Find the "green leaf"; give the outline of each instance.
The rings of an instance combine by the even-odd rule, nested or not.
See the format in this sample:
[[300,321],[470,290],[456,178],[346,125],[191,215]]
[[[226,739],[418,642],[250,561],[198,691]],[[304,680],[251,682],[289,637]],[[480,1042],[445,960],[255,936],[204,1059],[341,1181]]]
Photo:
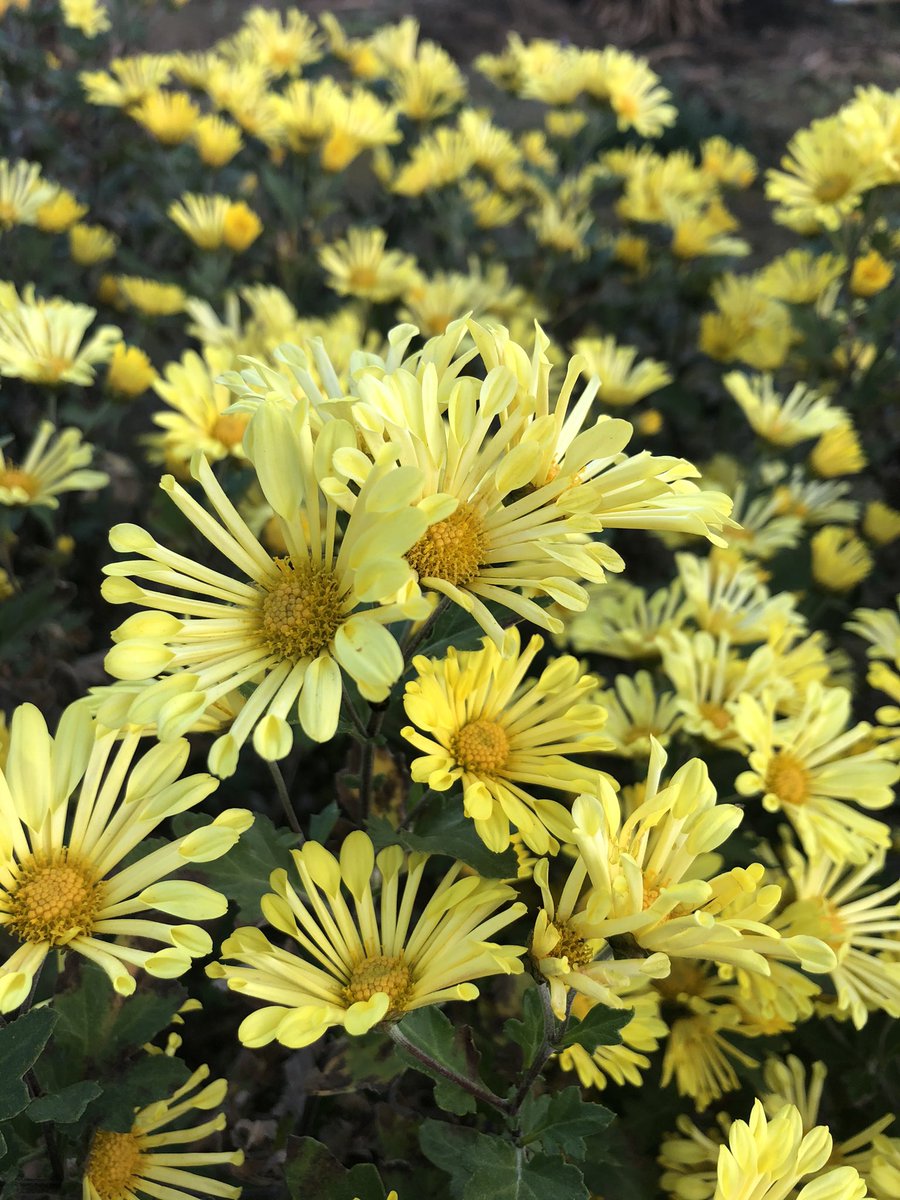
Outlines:
[[544,1038],[544,1020],[539,988],[531,985],[523,994],[523,1020],[511,1018],[504,1023],[504,1031],[507,1037],[521,1047],[523,1054],[523,1068],[529,1067],[535,1058]]
[[99,1084],[92,1080],[85,1080],[71,1085],[52,1095],[43,1096],[36,1099],[27,1107],[26,1114],[32,1121],[66,1124],[78,1121],[91,1101],[101,1094],[103,1090]]
[[614,1114],[600,1104],[584,1102],[580,1088],[571,1086],[555,1094],[529,1095],[522,1105],[519,1115],[522,1145],[537,1143],[540,1149],[547,1154],[561,1154],[580,1160],[584,1159],[586,1152],[585,1139],[604,1131],[614,1118]]
[[334,1200],[385,1200],[385,1189],[376,1168],[370,1164],[358,1164],[349,1169],[342,1166],[323,1144],[310,1137],[290,1138],[288,1145],[288,1160],[285,1170],[285,1181],[291,1200],[308,1200],[312,1197],[321,1196]]
[[571,1018],[568,1026],[556,1044],[560,1050],[577,1043],[590,1053],[599,1046],[618,1045],[622,1041],[620,1030],[632,1019],[633,1013],[631,1009],[617,1010],[598,1004],[590,1009],[583,1020]]
[[[400,1022],[399,1029],[410,1042],[433,1059],[457,1073],[478,1083],[477,1068],[477,1057],[467,1028],[456,1028],[436,1006],[429,1006],[411,1013]],[[448,1080],[436,1069],[432,1069],[398,1045],[395,1053],[406,1065],[427,1075],[435,1081],[435,1102],[444,1110],[461,1116],[476,1111],[476,1102],[474,1097],[457,1085]]]
[[461,797],[440,794],[434,797],[415,820],[415,832],[395,830],[385,818],[370,818],[368,825],[369,832],[378,850],[389,844],[400,844],[407,849],[455,858],[474,868],[482,875],[489,878],[510,878],[516,875],[517,865],[514,851],[510,848],[499,854],[490,851],[477,834],[473,822],[464,815]]
[[426,1157],[451,1177],[451,1192],[461,1200],[552,1200],[588,1200],[589,1194],[577,1167],[543,1155],[530,1156],[527,1150],[499,1137],[484,1134],[472,1129],[427,1119],[420,1128],[420,1144]]
[[31,1098],[27,1087],[22,1078],[38,1059],[49,1039],[57,1020],[57,1014],[49,1008],[43,1007],[31,1011],[0,1029],[0,1063],[2,1067],[0,1078],[0,1121],[9,1119],[25,1109]]
[[[257,813],[252,827],[243,834],[235,847],[224,856],[212,862],[202,864],[200,870],[206,882],[238,905],[237,919],[239,923],[254,923],[260,919],[259,899],[269,890],[269,878],[273,870],[280,867],[292,871],[294,865],[289,851],[297,842],[296,836],[291,830],[276,827],[267,816]],[[190,832],[208,819],[196,813],[185,813],[173,820],[173,828],[178,835]]]
[[336,801],[332,800],[324,809],[312,816],[310,820],[309,835],[310,839],[324,844],[330,834],[339,816],[339,809]]
[[190,1072],[180,1059],[163,1054],[146,1054],[118,1072],[114,1081],[104,1084],[103,1094],[92,1110],[92,1118],[98,1127],[116,1132],[126,1132],[131,1129],[135,1109],[152,1103],[169,1095],[186,1081]]

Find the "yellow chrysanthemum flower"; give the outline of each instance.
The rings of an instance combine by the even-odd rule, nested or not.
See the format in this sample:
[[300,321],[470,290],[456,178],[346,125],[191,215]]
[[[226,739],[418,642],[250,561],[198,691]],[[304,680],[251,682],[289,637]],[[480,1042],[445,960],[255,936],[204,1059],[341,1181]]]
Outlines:
[[618,344],[611,334],[602,338],[581,337],[573,342],[573,351],[584,358],[586,374],[598,376],[600,381],[599,399],[602,404],[617,407],[629,406],[672,382],[672,376],[665,365],[651,358],[643,359],[636,364],[638,352],[635,347]]
[[[811,526],[834,523],[851,523],[857,520],[859,513],[859,503],[846,498],[852,487],[846,482],[832,482],[808,478],[802,466],[796,465],[784,482],[779,482],[772,495],[782,512],[799,517],[805,524]],[[779,469],[778,478],[784,478]],[[773,472],[773,482],[776,477]]]
[[60,0],[60,9],[65,24],[70,28],[78,29],[84,36],[91,39],[112,28],[106,5],[100,0]]
[[[557,1060],[563,1070],[576,1072],[582,1086],[604,1090],[610,1081],[617,1086],[641,1086],[643,1072],[651,1066],[651,1060],[647,1056],[657,1050],[660,1041],[667,1033],[666,1023],[660,1018],[660,999],[646,978],[639,975],[617,986],[617,993],[623,1005],[633,1011],[632,1019],[620,1029],[621,1043],[613,1046],[598,1046],[591,1054],[577,1043],[562,1051]],[[583,1020],[593,1005],[586,996],[575,994],[571,1010],[572,1016]]]
[[900,537],[900,512],[881,501],[876,500],[867,504],[862,525],[863,532],[868,539],[879,546],[888,545]]
[[850,277],[850,290],[857,296],[868,298],[884,290],[893,280],[895,272],[894,266],[883,258],[876,250],[872,249],[854,261]]
[[660,136],[677,119],[677,111],[670,102],[672,94],[661,85],[659,77],[649,66],[646,60],[612,46],[607,46],[603,51],[584,51],[584,88],[594,98],[608,101],[616,116],[618,129],[623,132],[632,129],[642,137],[653,138]]
[[718,135],[704,140],[700,145],[701,169],[723,186],[744,189],[751,185],[757,175],[757,161],[744,147],[735,146],[723,137]]
[[153,422],[164,430],[162,448],[164,461],[186,463],[199,451],[212,462],[230,456],[244,459],[243,439],[251,415],[245,412],[227,412],[234,399],[226,385],[216,381],[234,364],[234,356],[226,347],[204,347],[202,357],[193,351],[187,351],[178,362],[169,363],[154,384],[154,390],[171,410],[153,413]]
[[322,40],[312,19],[294,7],[283,14],[256,5],[245,14],[241,27],[233,37],[218,44],[217,49],[222,55],[239,63],[248,61],[257,64],[273,74],[296,76],[305,67],[320,60],[322,56]]
[[866,746],[871,726],[863,721],[849,729],[851,695],[845,688],[825,688],[815,683],[809,685],[803,707],[793,716],[777,720],[771,699],[759,700],[749,695],[739,697],[735,707],[735,728],[750,750],[748,757],[749,770],[739,775],[734,786],[741,796],[762,795],[763,806],[770,812],[785,811],[809,856],[825,855],[837,862],[862,863],[889,845],[890,836],[888,826],[859,812],[846,801],[852,801],[866,809],[881,810],[893,802],[892,786],[900,779],[900,766],[891,760],[891,749],[883,745]]
[[[106,567],[103,594],[111,603],[142,603],[166,613],[138,613],[112,635],[117,642],[105,663],[115,678],[138,680],[170,670],[184,685],[173,698],[170,680],[160,681],[158,723],[174,736],[219,697],[250,681],[258,686],[229,731],[214,742],[210,754],[211,769],[223,777],[234,773],[240,748],[252,731],[256,752],[270,760],[284,758],[293,746],[294,733],[286,718],[294,705],[303,730],[316,741],[328,741],[336,732],[341,702],[343,668],[355,681],[364,698],[376,703],[385,700],[404,667],[399,645],[384,626],[408,618],[423,618],[429,609],[414,592],[411,569],[403,556],[426,528],[427,516],[408,503],[418,484],[418,471],[397,471],[385,456],[373,467],[340,538],[335,503],[322,493],[309,423],[300,404],[292,412],[263,403],[248,428],[243,445],[289,549],[288,557],[274,559],[262,546],[222,490],[205,458],[195,458],[191,468],[218,517],[217,521],[169,475],[160,484],[187,519],[245,577],[237,580],[165,548],[137,525],[115,525],[110,536],[114,548],[142,556]],[[348,423],[335,422],[331,433],[339,440],[357,442]],[[132,576],[155,585],[152,591],[133,581]]]
[[757,276],[757,285],[760,291],[773,298],[792,304],[811,304],[818,300],[846,271],[846,261],[843,256],[831,254],[814,255],[810,250],[792,249],[768,264]]
[[403,65],[389,76],[391,95],[398,110],[411,120],[422,122],[433,120],[448,113],[465,99],[467,88],[465,77],[449,54],[434,42],[424,41],[418,47],[413,61]]
[[387,234],[380,228],[352,227],[347,232],[346,237],[323,247],[319,253],[319,261],[327,273],[326,284],[340,295],[350,295],[376,302],[382,302],[394,299],[407,291],[418,282],[419,276],[415,257],[395,250],[386,250]]
[[584,611],[567,617],[564,633],[565,640],[577,653],[596,653],[629,660],[654,659],[660,656],[659,637],[671,629],[680,628],[688,618],[689,611],[680,583],[658,589],[649,595],[641,588],[622,580],[614,580],[588,588],[588,604]]
[[864,470],[868,462],[857,433],[851,421],[847,419],[834,425],[823,434],[809,455],[809,463],[814,472],[824,479],[842,475],[856,474]]
[[828,590],[842,593],[850,591],[870,575],[874,564],[871,553],[865,543],[852,532],[840,526],[827,525],[814,535],[811,541],[812,563],[812,575],[816,582]]
[[746,240],[731,235],[739,226],[737,221],[717,196],[700,208],[693,203],[682,204],[675,200],[666,206],[665,222],[672,230],[671,252],[677,259],[690,260],[705,256],[725,256],[740,257],[750,253],[750,246]]
[[492,229],[508,226],[521,212],[525,203],[520,199],[509,197],[502,192],[492,187],[482,179],[474,178],[462,179],[460,186],[460,191],[479,228]]
[[639,671],[633,676],[617,675],[612,689],[601,689],[592,696],[593,701],[602,705],[607,714],[604,732],[614,745],[606,753],[628,758],[643,759],[649,757],[652,738],[665,747],[681,727],[682,718],[677,699],[673,693],[659,690],[654,684],[653,677],[648,671]]
[[39,506],[54,509],[60,505],[57,496],[63,492],[79,490],[89,491],[105,486],[110,480],[104,472],[87,469],[93,456],[93,446],[82,442],[81,432],[76,429],[65,429],[57,435],[52,422],[42,421],[21,465],[15,465],[0,448],[0,504]]
[[781,592],[772,595],[754,565],[743,560],[731,558],[728,553],[714,550],[710,555],[702,559],[693,554],[683,553],[676,554],[676,564],[692,618],[701,629],[714,636],[726,635],[734,645],[774,641],[799,624],[795,599],[791,593]]
[[826,396],[802,384],[796,384],[785,398],[774,389],[771,375],[748,376],[734,370],[723,377],[723,383],[743,412],[754,431],[772,445],[790,447],[824,433],[846,418],[845,410],[833,407]]
[[178,1147],[201,1141],[226,1128],[225,1115],[221,1113],[196,1125],[164,1131],[166,1127],[193,1110],[204,1112],[221,1107],[227,1093],[228,1081],[222,1078],[207,1084],[210,1072],[208,1066],[201,1066],[170,1096],[136,1111],[131,1130],[124,1132],[96,1130],[90,1144],[83,1177],[83,1200],[151,1200],[162,1195],[183,1200],[197,1193],[235,1200],[241,1195],[241,1187],[224,1184],[195,1168],[242,1164],[244,1157],[243,1151],[195,1151]]
[[358,86],[348,93],[338,90],[331,93],[326,134],[321,149],[321,163],[324,170],[331,173],[342,171],[364,150],[394,144],[402,140],[402,136],[397,126],[397,110],[386,105],[364,87]]
[[36,225],[42,232],[53,233],[65,232],[88,211],[87,206],[79,203],[73,193],[64,188],[60,188],[54,197],[43,204],[38,210],[36,216]]
[[[268,1002],[242,1022],[237,1036],[252,1049],[276,1040],[292,1048],[310,1045],[336,1025],[357,1037],[382,1022],[396,1022],[407,1012],[449,1000],[474,1000],[480,993],[471,981],[492,975],[521,973],[523,947],[503,945],[488,940],[525,911],[511,886],[475,875],[461,876],[458,862],[443,877],[414,922],[413,910],[429,855],[418,853],[407,855],[395,845],[376,854],[368,835],[354,830],[343,842],[339,860],[312,840],[292,853],[305,896],[300,896],[284,870],[274,871],[269,882],[274,891],[260,900],[264,916],[274,928],[296,942],[301,954],[274,946],[259,928],[239,927],[222,945],[222,955],[240,965],[212,964],[207,972],[241,994]],[[376,869],[381,886],[377,910],[372,886]],[[352,898],[352,908],[344,897],[344,889]]]
[[139,102],[129,109],[129,115],[140,124],[160,143],[170,146],[178,145],[190,138],[200,114],[200,110],[187,92],[172,92],[159,89],[147,93]]
[[[134,966],[165,979],[184,974],[194,957],[209,954],[213,945],[208,935],[194,924],[178,925],[151,912],[203,921],[225,914],[226,898],[202,884],[165,878],[187,863],[209,861],[226,853],[254,820],[246,810],[229,809],[214,820],[117,870],[120,865],[168,815],[193,807],[214,791],[218,782],[209,775],[182,776],[190,748],[185,740],[154,747],[135,763],[138,734],[98,733],[87,709],[80,701],[64,711],[54,741],[39,710],[27,703],[13,714],[8,759],[0,780],[0,833],[4,850],[0,865],[0,924],[18,946],[0,967],[0,1011],[11,1011],[27,998],[33,977],[52,948],[79,952],[105,969],[118,993],[129,996],[135,989]],[[155,950],[137,948],[134,938],[159,944]]]
[[[900,614],[890,609],[856,609],[852,615],[852,620],[848,622],[846,627],[871,643],[867,653],[870,658],[890,660],[900,668]],[[897,605],[900,610],[900,596],[897,596]]]
[[192,131],[192,138],[202,161],[207,165],[213,167],[222,167],[231,161],[244,145],[240,128],[222,116],[208,113],[197,120]]
[[73,225],[69,230],[69,240],[70,254],[74,262],[83,266],[90,266],[109,259],[114,256],[118,242],[117,237],[101,225],[79,223]]
[[115,347],[107,370],[106,383],[110,390],[122,396],[133,398],[145,392],[157,378],[157,374],[148,355],[138,347],[119,342]]
[[508,847],[511,825],[520,832],[526,844],[540,854],[557,851],[558,840],[571,841],[571,821],[567,809],[557,802],[535,797],[533,786],[568,793],[595,788],[601,774],[572,762],[570,755],[609,749],[610,741],[601,733],[606,711],[584,699],[598,685],[594,676],[582,675],[577,660],[568,656],[553,660],[535,681],[523,678],[544,642],[535,636],[522,651],[517,629],[506,630],[501,649],[487,638],[480,651],[461,652],[452,647],[444,659],[415,658],[416,678],[407,685],[404,697],[405,712],[417,728],[406,726],[401,734],[426,756],[412,760],[412,778],[442,792],[461,782],[465,811],[482,840],[495,852]]
[[43,207],[52,201],[59,190],[59,186],[42,178],[40,165],[23,160],[11,161],[3,157],[0,161],[0,232],[16,225],[36,225],[38,220],[38,214]]
[[475,159],[475,150],[465,133],[452,127],[439,126],[432,132],[424,136],[412,147],[409,157],[397,171],[390,183],[391,191],[397,194],[413,197],[434,191],[465,178],[472,169]]
[[230,203],[229,198],[221,195],[208,196],[189,193],[185,193],[180,200],[171,204],[166,212],[169,217],[199,248],[207,250],[216,250],[223,244],[225,219]]
[[740,361],[757,370],[766,371],[775,370],[783,364],[795,335],[787,306],[764,293],[754,277],[726,273],[711,286],[710,295],[718,311],[702,315],[700,331],[700,350],[721,362]]
[[115,326],[101,325],[83,345],[84,335],[96,315],[96,310],[86,305],[74,304],[57,297],[46,299],[36,297],[30,285],[20,299],[11,288],[8,304],[0,305],[0,375],[42,384],[71,383],[86,387],[93,381],[97,364],[108,362],[122,332]]
[[124,301],[148,316],[164,316],[173,315],[184,311],[187,295],[178,284],[170,284],[135,276],[114,276],[118,294]]
[[167,82],[172,72],[172,58],[167,55],[146,54],[124,58],[112,59],[109,73],[101,71],[80,73],[79,78],[90,104],[127,108],[138,103]]
[[223,241],[228,248],[237,253],[241,253],[250,247],[263,231],[263,224],[257,214],[243,201],[230,202],[224,216],[223,231]]

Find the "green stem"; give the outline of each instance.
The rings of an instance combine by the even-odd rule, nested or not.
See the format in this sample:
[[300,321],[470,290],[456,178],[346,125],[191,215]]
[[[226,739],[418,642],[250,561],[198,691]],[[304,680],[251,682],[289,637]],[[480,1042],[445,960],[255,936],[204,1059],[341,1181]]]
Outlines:
[[388,1026],[389,1035],[395,1044],[429,1069],[441,1075],[469,1094],[505,1114],[510,1114],[510,1102],[499,1096],[490,1089],[434,1059],[408,1039],[395,1023]]
[[305,841],[298,819],[290,799],[284,777],[277,762],[267,761],[268,767],[275,785],[276,791],[289,824],[292,830],[297,836],[301,844]]
[[514,1116],[518,1113],[532,1086],[538,1078],[547,1062],[556,1052],[556,1043],[560,1033],[559,1024],[552,1010],[549,989],[545,984],[540,984],[539,988],[544,1022],[544,1036],[541,1044],[509,1104],[510,1115]]
[[401,648],[403,653],[404,667],[408,666],[416,652],[433,630],[440,618],[447,609],[451,602],[448,597],[442,597],[431,613],[420,626],[417,630],[410,632]]

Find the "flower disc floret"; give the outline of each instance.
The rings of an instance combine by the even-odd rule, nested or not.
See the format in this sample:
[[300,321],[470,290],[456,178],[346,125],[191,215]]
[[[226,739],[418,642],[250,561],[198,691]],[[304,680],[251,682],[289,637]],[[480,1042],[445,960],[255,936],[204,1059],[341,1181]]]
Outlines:
[[102,902],[102,885],[98,883],[95,873],[83,865],[64,848],[49,858],[32,855],[20,863],[16,880],[9,892],[9,930],[23,942],[46,942],[55,947],[64,945],[75,935],[90,930]]
[[340,585],[334,572],[323,566],[307,562],[294,567],[289,560],[281,559],[274,562],[282,576],[273,587],[263,592],[259,604],[260,629],[262,640],[271,653],[285,660],[297,661],[318,656],[332,641],[343,620]]
[[487,547],[483,519],[472,504],[461,503],[449,517],[432,525],[407,553],[407,560],[421,578],[436,578],[456,586],[470,584],[477,578],[483,565]]

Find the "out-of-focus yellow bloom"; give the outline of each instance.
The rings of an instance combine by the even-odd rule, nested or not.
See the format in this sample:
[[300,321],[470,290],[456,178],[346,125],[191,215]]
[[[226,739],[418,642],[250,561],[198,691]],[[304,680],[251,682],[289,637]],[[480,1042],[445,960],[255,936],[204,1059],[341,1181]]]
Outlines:
[[226,1127],[224,1112],[191,1127],[160,1132],[186,1114],[196,1111],[204,1113],[223,1104],[228,1086],[224,1078],[205,1084],[210,1073],[208,1066],[202,1066],[170,1096],[136,1111],[131,1129],[125,1133],[101,1129],[95,1132],[90,1144],[83,1179],[83,1200],[142,1200],[160,1190],[159,1179],[177,1180],[177,1195],[185,1197],[191,1194],[213,1195],[228,1200],[238,1200],[241,1187],[224,1184],[206,1174],[205,1167],[243,1164],[244,1151],[198,1151],[176,1148],[194,1142],[202,1142]]
[[841,593],[850,591],[870,574],[873,566],[872,555],[864,542],[848,529],[840,526],[828,525],[814,535],[811,541],[812,563],[812,574],[817,583],[829,590]]
[[863,524],[863,532],[867,538],[878,545],[886,545],[892,542],[900,536],[900,512],[881,501],[875,500],[866,506]]
[[90,266],[109,259],[114,256],[118,242],[117,237],[104,227],[100,225],[85,224],[78,222],[69,229],[69,241],[70,255],[75,262],[83,266]]
[[443,125],[423,137],[414,146],[408,159],[397,171],[391,183],[391,190],[399,195],[417,196],[426,192],[439,189],[464,178],[472,168],[475,154],[469,138],[459,130]]
[[594,98],[608,101],[616,115],[618,129],[623,132],[633,128],[641,137],[654,138],[659,136],[676,121],[677,111],[671,103],[671,93],[661,85],[659,77],[649,66],[645,60],[610,45],[600,51],[587,51],[583,54],[584,88]]
[[129,110],[129,114],[163,145],[178,145],[190,138],[201,112],[188,93],[179,91],[173,92],[159,89],[149,92],[141,101]]
[[322,42],[314,23],[309,16],[294,7],[283,14],[256,5],[246,13],[241,27],[233,37],[218,44],[217,49],[223,56],[238,63],[247,62],[257,64],[276,75],[298,75],[303,67],[316,62],[322,57]]
[[734,257],[746,255],[750,249],[749,244],[743,239],[728,235],[738,227],[738,223],[717,197],[702,209],[691,205],[669,205],[665,222],[672,227],[673,233],[671,249],[675,257],[685,260],[706,256],[726,255]]
[[[660,1016],[660,999],[645,977],[639,976],[621,983],[611,978],[610,983],[615,983],[618,1000],[633,1013],[631,1020],[620,1030],[621,1043],[614,1046],[599,1046],[590,1054],[577,1043],[561,1052],[558,1061],[563,1070],[576,1072],[582,1086],[605,1089],[609,1080],[619,1086],[641,1086],[642,1073],[650,1067],[651,1061],[647,1055],[656,1051],[668,1028]],[[571,1010],[573,1016],[583,1020],[593,1005],[585,995],[576,993]]]
[[822,434],[809,456],[809,463],[815,473],[824,478],[831,478],[836,476],[857,474],[867,466],[867,459],[851,420],[847,419],[833,426]]
[[230,162],[243,146],[243,140],[240,128],[222,116],[209,114],[200,117],[193,127],[192,136],[201,160],[207,165],[213,167],[221,167]]
[[211,251],[218,249],[224,244],[237,252],[246,249],[256,238],[263,228],[259,219],[243,201],[233,202],[227,197],[220,195],[209,196],[187,193],[169,207],[168,214],[171,220],[181,228],[194,243],[202,249]]
[[403,65],[389,76],[391,95],[398,110],[412,120],[424,122],[446,114],[465,98],[467,87],[465,78],[453,59],[438,45],[430,41],[419,44],[415,58],[412,62]]
[[115,276],[114,280],[121,299],[149,316],[158,316],[173,315],[183,311],[187,297],[182,288],[175,284],[168,284],[135,276]]
[[528,223],[534,232],[538,244],[549,247],[561,254],[569,255],[576,261],[583,261],[588,255],[588,246],[585,238],[594,222],[593,214],[582,205],[575,203],[565,204],[548,195],[536,213],[529,214]]
[[652,737],[664,748],[683,723],[676,698],[672,692],[660,690],[654,686],[653,676],[647,671],[638,671],[634,676],[616,675],[613,689],[600,689],[590,698],[606,710],[607,718],[603,731],[615,745],[608,753],[627,758],[644,759],[650,756]]
[[649,408],[638,414],[634,419],[635,427],[642,436],[649,437],[658,435],[664,427],[665,422],[662,413],[654,408]]
[[622,234],[617,237],[613,245],[613,256],[615,260],[634,270],[639,274],[644,274],[648,266],[650,246],[648,239],[641,236]]
[[585,359],[585,373],[598,376],[600,383],[598,398],[602,404],[614,407],[626,407],[672,383],[672,376],[665,365],[651,358],[644,359],[636,363],[638,351],[635,347],[617,344],[613,334],[602,338],[581,337],[573,342],[573,351]]
[[853,337],[849,342],[835,348],[832,355],[832,362],[842,371],[851,370],[855,373],[864,373],[868,371],[878,354],[878,349],[873,342]]
[[764,294],[759,288],[754,277],[725,274],[713,284],[710,294],[719,311],[704,314],[701,319],[700,349],[710,357],[723,362],[738,360],[758,370],[775,370],[785,362],[794,334],[789,313],[784,304]]
[[895,271],[894,266],[883,258],[876,250],[872,249],[854,261],[850,278],[850,289],[856,296],[869,297],[878,293],[890,284],[894,277]]
[[846,269],[846,261],[843,256],[831,254],[814,255],[810,250],[792,249],[774,260],[757,275],[757,288],[766,295],[791,304],[810,304],[819,299],[833,283],[840,279]]
[[36,215],[36,223],[38,228],[45,232],[52,233],[64,232],[88,212],[88,206],[79,203],[73,194],[66,189],[60,188],[55,196],[40,207]]
[[378,302],[394,299],[418,283],[419,275],[415,258],[400,251],[386,249],[386,234],[382,229],[354,227],[348,230],[345,238],[323,247],[319,254],[319,261],[327,273],[327,285],[341,295],[350,295]]
[[332,94],[327,130],[321,149],[321,165],[327,171],[332,173],[344,170],[363,150],[398,143],[403,138],[397,126],[397,111],[386,105],[364,87],[357,87],[347,94],[338,90]]
[[256,213],[243,201],[230,202],[224,216],[223,231],[223,241],[227,247],[237,253],[244,252],[259,236],[264,228],[262,222]]
[[526,161],[532,166],[552,172],[558,168],[558,159],[556,154],[547,144],[545,132],[538,130],[529,130],[520,135],[518,145]]
[[615,579],[600,585],[588,587],[589,602],[584,611],[570,616],[565,625],[564,636],[567,643],[578,653],[595,653],[635,661],[660,658],[659,638],[668,630],[681,627],[689,618],[689,609],[680,583],[659,589],[648,596],[644,589],[620,580]]
[[127,345],[123,342],[118,342],[115,347],[108,367],[106,381],[108,387],[117,394],[131,398],[142,394],[156,378],[156,372],[148,355],[140,347]]
[[771,375],[748,376],[735,370],[724,376],[723,383],[740,407],[754,431],[772,445],[790,447],[824,433],[846,418],[845,410],[832,407],[826,396],[802,384],[796,384],[787,397],[782,397],[774,388]]
[[40,165],[22,160],[12,162],[4,158],[0,162],[0,231],[19,225],[37,225],[38,214],[44,206],[51,202],[59,190],[59,186],[42,178]]
[[11,506],[19,505],[38,506],[54,509],[59,506],[58,495],[66,491],[89,491],[105,486],[109,478],[105,473],[88,469],[93,455],[93,446],[82,442],[80,430],[66,429],[58,434],[50,421],[42,421],[24,459],[18,466],[0,451],[0,504]]
[[460,190],[479,228],[489,229],[507,226],[519,215],[523,207],[523,200],[506,196],[503,192],[493,188],[482,179],[468,178],[461,181]]
[[229,456],[244,460],[242,444],[250,416],[247,412],[226,412],[234,400],[226,385],[215,381],[234,365],[234,356],[228,348],[205,346],[202,357],[193,351],[187,351],[179,361],[167,364],[161,377],[155,381],[154,390],[171,410],[153,413],[153,422],[165,431],[163,438],[164,461],[171,467],[176,463],[187,464],[198,451],[214,462]]
[[560,108],[547,111],[544,118],[545,127],[549,136],[562,140],[567,140],[574,137],[585,127],[589,119],[588,115],[584,110],[576,108]]
[[82,344],[85,333],[96,315],[96,310],[86,305],[74,304],[60,298],[39,299],[35,297],[33,288],[29,285],[20,299],[13,289],[9,304],[0,308],[0,374],[42,384],[71,383],[86,387],[93,381],[95,365],[108,361],[122,333],[116,326],[101,325],[86,343]]
[[807,854],[813,857],[824,855],[836,862],[864,863],[890,843],[889,826],[851,806],[850,801],[868,810],[883,810],[893,802],[892,786],[900,777],[900,767],[892,760],[893,750],[882,743],[867,745],[872,726],[864,722],[849,727],[852,696],[846,688],[827,688],[812,682],[807,688],[804,702],[793,716],[776,718],[772,697],[739,696],[735,710],[735,726],[747,747],[749,770],[739,775],[734,786],[741,796],[762,795],[762,803],[768,812],[784,812],[795,828]]
[[700,146],[701,160],[701,169],[723,186],[744,189],[750,186],[757,175],[757,163],[755,158],[743,148],[732,144],[722,136],[714,136],[703,141]]
[[127,108],[140,102],[167,82],[172,72],[172,56],[147,54],[125,58],[112,59],[109,72],[82,72],[79,78],[90,104]]
[[102,0],[60,0],[60,9],[66,26],[79,30],[86,37],[91,39],[111,28],[111,24],[108,11]]

